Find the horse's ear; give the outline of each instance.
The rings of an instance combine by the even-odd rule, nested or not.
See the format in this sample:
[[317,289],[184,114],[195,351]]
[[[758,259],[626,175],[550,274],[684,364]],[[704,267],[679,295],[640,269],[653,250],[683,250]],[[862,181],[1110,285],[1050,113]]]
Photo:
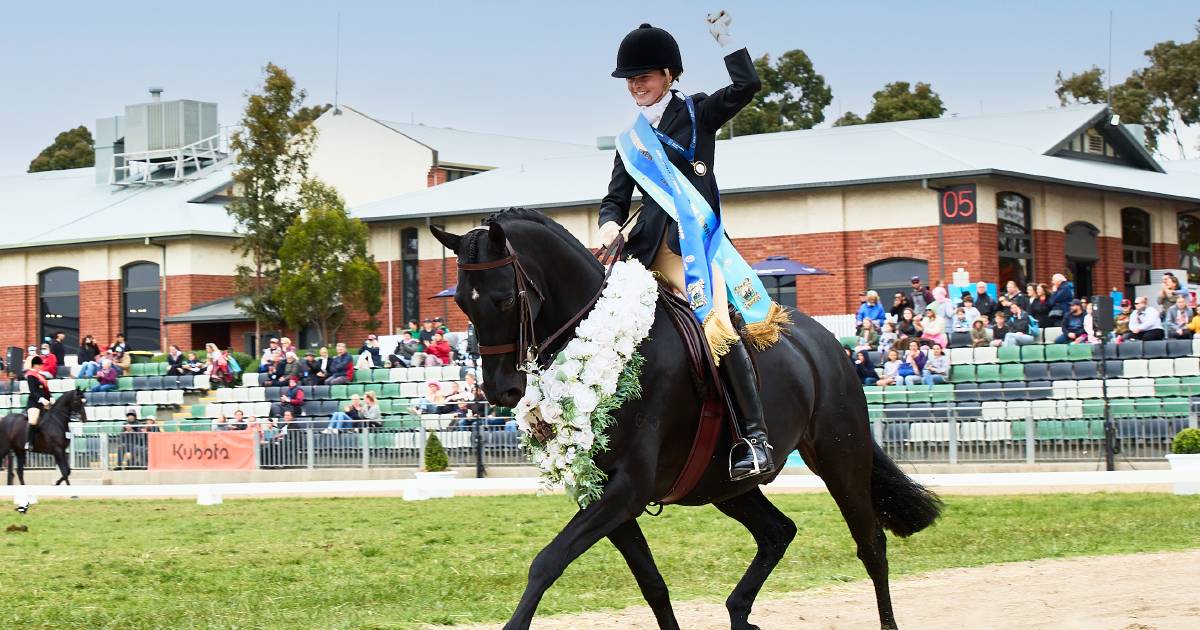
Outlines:
[[500,223],[492,222],[489,226],[488,231],[491,242],[503,251],[506,243],[506,237]]
[[451,233],[444,230],[435,225],[431,225],[430,229],[435,238],[445,246],[457,254],[461,241],[462,237]]

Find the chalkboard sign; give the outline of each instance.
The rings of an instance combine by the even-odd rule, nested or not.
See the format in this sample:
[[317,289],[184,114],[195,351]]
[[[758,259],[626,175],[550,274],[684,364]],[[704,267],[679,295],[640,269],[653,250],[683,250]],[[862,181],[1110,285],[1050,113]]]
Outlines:
[[941,224],[972,224],[977,222],[976,185],[972,183],[952,186],[939,190],[939,219]]

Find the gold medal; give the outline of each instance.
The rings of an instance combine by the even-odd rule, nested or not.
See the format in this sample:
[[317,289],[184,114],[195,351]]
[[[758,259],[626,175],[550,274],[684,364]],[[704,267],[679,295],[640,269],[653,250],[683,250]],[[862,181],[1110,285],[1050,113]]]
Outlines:
[[696,175],[702,177],[707,173],[707,168],[706,164],[702,161],[696,160],[698,161],[693,162],[693,169]]

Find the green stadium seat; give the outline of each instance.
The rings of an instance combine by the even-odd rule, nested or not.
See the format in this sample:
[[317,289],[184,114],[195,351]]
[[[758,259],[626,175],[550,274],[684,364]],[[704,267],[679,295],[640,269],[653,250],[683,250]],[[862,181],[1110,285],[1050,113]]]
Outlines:
[[146,376],[147,368],[150,364],[140,363],[135,363],[130,366],[131,370],[129,375],[136,377],[142,376]]
[[1007,363],[1013,363],[1020,362],[1021,358],[1021,348],[1017,346],[1002,346],[997,349],[997,362],[1002,364]]
[[[975,382],[998,382],[1000,379],[1000,366],[996,364],[975,365]],[[1022,377],[1023,379],[1023,370]]]
[[1033,345],[1028,345],[1020,347],[1021,353],[1021,362],[1041,362],[1045,361],[1045,346],[1040,344]]
[[1083,414],[1085,418],[1103,418],[1104,414],[1104,401],[1101,399],[1087,399],[1082,401],[1083,403]]
[[1093,346],[1090,344],[1071,344],[1067,346],[1067,360],[1074,361],[1089,360],[1093,359]]
[[340,385],[334,385],[330,386],[329,399],[338,400],[344,400],[348,398],[347,389],[348,385],[342,384]]
[[857,343],[858,339],[856,336],[843,336],[838,338],[841,345],[847,348],[853,349]]
[[1162,399],[1162,414],[1168,416],[1188,416],[1190,411],[1190,406],[1188,398],[1178,397],[1171,397]]
[[910,403],[923,403],[930,402],[931,398],[931,392],[928,386],[922,385],[916,385],[908,388],[907,397],[907,401]]
[[1045,362],[1060,362],[1069,360],[1069,344],[1050,344],[1043,346]]
[[1153,416],[1160,416],[1162,413],[1162,405],[1160,400],[1156,398],[1138,398],[1134,400],[1134,412],[1138,417]]
[[347,385],[347,397],[352,396],[356,394],[361,397],[366,391],[366,385],[359,383]]
[[129,391],[133,390],[133,377],[119,377],[118,380],[117,387],[118,391]]
[[157,405],[142,405],[140,408],[140,413],[139,417],[143,419],[151,417],[156,417],[157,413]]
[[381,414],[389,414],[393,413],[393,401],[390,399],[379,399],[378,402]]
[[1114,417],[1131,417],[1135,415],[1134,399],[1123,398],[1119,399],[1110,399],[1109,404],[1110,414]]
[[902,403],[907,402],[907,388],[904,386],[889,386],[883,389],[883,403]]
[[385,383],[390,381],[390,369],[386,368],[376,368],[371,371],[371,380],[375,383]]
[[1058,440],[1065,438],[1065,431],[1062,420],[1043,420],[1036,423],[1036,432],[1035,437],[1039,440]]
[[875,405],[868,405],[868,412],[869,418],[872,422],[881,420],[885,418],[884,408],[880,403]]
[[963,383],[975,381],[975,365],[952,365],[950,375],[950,383]]
[[368,383],[372,382],[371,370],[356,370],[355,373],[353,383]]
[[1163,377],[1155,379],[1155,395],[1161,397],[1173,397],[1183,395],[1183,389],[1180,383],[1180,378],[1176,377]]
[[1024,441],[1026,437],[1026,431],[1027,421],[1025,420],[1015,419],[1010,422],[1010,432],[1011,436],[1014,441]]
[[1181,389],[1180,394],[1184,396],[1195,396],[1200,395],[1200,376],[1188,376],[1186,377],[1180,377],[1180,383]]
[[206,410],[206,405],[201,403],[193,403],[190,408],[190,418],[204,418]]
[[879,404],[883,402],[883,388],[875,386],[864,386],[864,391],[868,405]]
[[1024,380],[1024,366],[1019,363],[1004,363],[999,365],[999,381],[1020,381]]
[[953,385],[945,384],[939,384],[937,385],[933,385],[930,394],[930,402],[937,403],[942,403],[954,401],[954,389]]
[[380,395],[381,398],[393,399],[400,398],[400,387],[399,383],[386,383],[381,386]]

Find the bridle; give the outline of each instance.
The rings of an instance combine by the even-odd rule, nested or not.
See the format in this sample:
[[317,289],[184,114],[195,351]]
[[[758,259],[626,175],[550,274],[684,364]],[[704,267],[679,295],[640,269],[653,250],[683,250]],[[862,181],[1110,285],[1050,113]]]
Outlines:
[[[543,349],[549,348],[580,321],[595,305],[603,291],[624,245],[624,238],[619,234],[611,245],[602,249],[598,257],[606,269],[601,285],[584,306],[553,333],[539,342],[535,328],[536,316],[533,309],[531,291],[544,303],[545,297],[521,263],[516,251],[506,236],[504,245],[507,256],[497,260],[479,263],[458,263],[458,269],[465,271],[487,271],[511,265],[514,271],[517,304],[519,311],[518,335],[514,342],[491,345],[479,345],[480,356],[490,356],[512,353],[516,355],[516,370],[525,373],[527,365],[534,364],[537,369],[544,369],[553,359],[553,355],[543,362],[541,355]],[[482,226],[475,230],[489,228]]]

